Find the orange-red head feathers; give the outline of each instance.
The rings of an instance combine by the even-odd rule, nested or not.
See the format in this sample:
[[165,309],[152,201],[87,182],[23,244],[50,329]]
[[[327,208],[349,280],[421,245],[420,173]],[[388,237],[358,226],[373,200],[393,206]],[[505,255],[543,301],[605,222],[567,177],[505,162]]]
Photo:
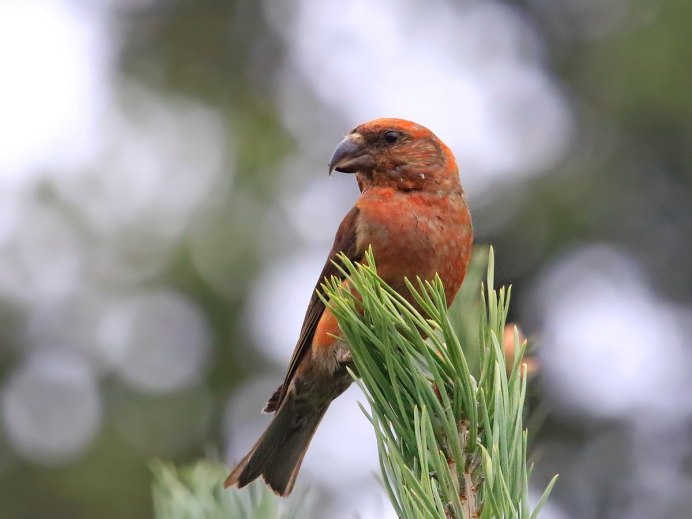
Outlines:
[[418,124],[406,120],[390,118],[381,118],[360,125],[352,130],[336,148],[329,165],[330,173],[335,170],[340,172],[357,174],[359,184],[363,190],[371,185],[388,185],[403,190],[444,191],[459,188],[458,167],[450,149],[428,129]]

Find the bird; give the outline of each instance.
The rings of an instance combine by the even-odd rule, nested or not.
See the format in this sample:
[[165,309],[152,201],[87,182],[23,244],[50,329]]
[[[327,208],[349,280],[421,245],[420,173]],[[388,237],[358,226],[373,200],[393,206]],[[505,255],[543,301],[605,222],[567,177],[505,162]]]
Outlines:
[[342,272],[332,263],[342,253],[353,262],[363,262],[368,248],[372,247],[378,275],[395,290],[415,305],[404,279],[432,280],[438,274],[443,282],[447,305],[451,304],[464,278],[472,252],[473,226],[454,153],[436,135],[424,126],[403,119],[381,118],[360,125],[351,130],[337,146],[328,165],[329,175],[335,172],[354,174],[360,191],[359,197],[338,228],[332,248],[311,297],[285,379],[267,402],[264,412],[275,413],[267,429],[225,480],[224,487],[243,487],[259,477],[278,495],[285,496],[291,492],[309,444],[330,403],[347,389],[353,380],[347,369],[350,358],[347,345],[340,338],[337,320],[319,296],[323,283],[334,276],[347,283]]

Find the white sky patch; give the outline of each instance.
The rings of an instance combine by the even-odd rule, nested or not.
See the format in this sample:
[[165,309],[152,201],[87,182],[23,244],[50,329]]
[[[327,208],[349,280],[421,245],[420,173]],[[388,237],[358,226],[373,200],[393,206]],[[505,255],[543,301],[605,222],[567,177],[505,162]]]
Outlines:
[[55,162],[76,164],[86,159],[93,148],[98,132],[96,122],[107,98],[111,48],[102,20],[75,2],[46,2],[38,0],[4,0],[0,5],[0,62],[2,66],[0,90],[0,188],[17,187],[44,173],[41,168],[50,168]]

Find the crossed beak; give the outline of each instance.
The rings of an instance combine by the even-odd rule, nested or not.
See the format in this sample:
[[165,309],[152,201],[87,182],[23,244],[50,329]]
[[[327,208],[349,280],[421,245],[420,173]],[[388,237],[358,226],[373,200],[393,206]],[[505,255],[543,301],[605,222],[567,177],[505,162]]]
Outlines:
[[332,156],[329,165],[329,174],[336,170],[345,173],[353,173],[367,171],[371,170],[375,165],[375,161],[364,142],[363,137],[357,133],[350,133],[339,143]]

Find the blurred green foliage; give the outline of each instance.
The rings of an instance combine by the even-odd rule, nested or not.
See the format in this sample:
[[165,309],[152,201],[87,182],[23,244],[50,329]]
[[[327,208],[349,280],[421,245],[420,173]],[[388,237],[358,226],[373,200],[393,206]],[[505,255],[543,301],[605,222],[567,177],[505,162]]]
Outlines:
[[306,501],[290,504],[274,495],[266,486],[258,482],[252,484],[245,490],[232,489],[226,490],[218,483],[225,479],[227,468],[218,462],[201,460],[189,466],[177,468],[169,464],[158,462],[151,464],[154,475],[153,491],[154,517],[160,519],[297,519],[310,515],[310,506]]

